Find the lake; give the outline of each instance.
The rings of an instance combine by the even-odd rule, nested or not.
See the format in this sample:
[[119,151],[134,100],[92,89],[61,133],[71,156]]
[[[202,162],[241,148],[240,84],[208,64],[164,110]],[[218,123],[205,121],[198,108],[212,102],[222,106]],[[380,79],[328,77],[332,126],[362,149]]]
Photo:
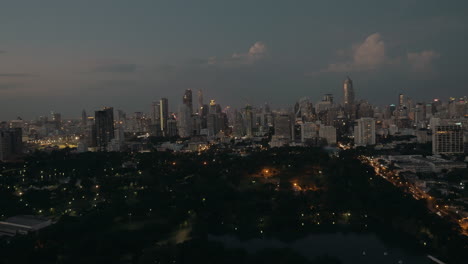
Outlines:
[[275,239],[260,239],[240,240],[233,235],[217,236],[209,236],[210,240],[222,242],[227,248],[240,248],[252,253],[259,250],[267,248],[289,248],[311,260],[316,257],[320,256],[327,255],[339,258],[345,264],[377,264],[396,264],[400,263],[419,264],[426,264],[433,263],[424,255],[419,254],[400,248],[394,246],[390,247],[384,244],[375,234],[343,233],[326,233],[322,234],[313,234],[301,239],[296,240],[292,242],[285,242]]

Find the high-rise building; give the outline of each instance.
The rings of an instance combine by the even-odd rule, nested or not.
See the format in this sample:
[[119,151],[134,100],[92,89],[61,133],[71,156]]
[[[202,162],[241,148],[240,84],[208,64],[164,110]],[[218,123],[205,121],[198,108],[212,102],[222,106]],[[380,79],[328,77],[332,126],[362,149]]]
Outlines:
[[279,113],[274,116],[274,134],[270,143],[271,148],[272,147],[277,147],[289,145],[291,142],[293,134],[292,132],[293,128],[293,123],[294,117],[295,116],[288,113]]
[[165,136],[172,137],[173,137],[177,135],[177,122],[175,118],[173,117],[172,117],[168,119],[167,124],[167,135]]
[[161,98],[160,100],[159,107],[160,105],[159,112],[160,116],[159,118],[160,122],[160,126],[163,136],[168,136],[168,128],[167,123],[169,115],[168,99],[166,98]]
[[177,120],[177,124],[179,136],[183,138],[190,137],[192,134],[192,117],[191,110],[189,105],[184,103],[184,104],[180,105],[179,108],[178,116]]
[[189,109],[191,115],[193,112],[193,107],[192,94],[192,90],[190,89],[186,89],[183,98],[183,104],[187,106]]
[[199,113],[200,114],[204,106],[203,99],[203,94],[202,90],[198,90],[198,106],[197,113]]
[[81,123],[84,128],[87,124],[87,121],[88,119],[86,111],[83,109],[81,119]]
[[98,150],[102,151],[106,151],[109,143],[114,137],[114,112],[112,107],[107,107],[102,110],[95,111],[95,115],[96,143]]
[[344,96],[343,104],[345,117],[353,121],[356,117],[355,96],[353,84],[353,82],[348,76],[347,78],[344,82],[343,86]]
[[280,113],[275,115],[274,122],[275,120],[274,125],[275,137],[280,138],[282,138],[290,140],[292,136],[292,122],[291,115],[287,113]]
[[348,77],[347,78],[344,82],[343,88],[344,94],[344,100],[343,102],[345,107],[347,106],[351,106],[353,105],[355,101],[355,97],[353,85],[353,81]]
[[376,141],[376,137],[375,120],[374,118],[362,118],[357,120],[357,126],[354,127],[354,138],[355,144],[356,146],[360,146],[375,145]]
[[248,104],[245,108],[244,114],[245,118],[244,117],[245,122],[246,134],[247,137],[253,137],[253,128],[254,124],[253,115],[253,108],[249,105]]
[[432,126],[433,131],[432,140],[432,148],[433,154],[449,154],[464,153],[464,133],[462,123],[451,120],[441,120]]
[[160,124],[160,120],[159,122],[160,114],[159,110],[160,110],[159,102],[156,101],[151,104],[151,117],[152,125],[158,124],[159,126]]
[[7,161],[15,158],[21,155],[23,150],[22,137],[22,128],[6,128],[4,129],[0,129],[0,161]]

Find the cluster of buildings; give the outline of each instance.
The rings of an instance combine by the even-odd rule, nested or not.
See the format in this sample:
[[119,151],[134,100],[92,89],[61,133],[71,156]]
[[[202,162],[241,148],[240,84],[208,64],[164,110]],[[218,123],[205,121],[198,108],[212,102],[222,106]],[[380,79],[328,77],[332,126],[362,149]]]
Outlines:
[[335,103],[333,94],[325,94],[320,101],[314,103],[307,97],[299,99],[294,106],[288,109],[272,110],[268,104],[258,107],[247,105],[241,109],[234,109],[228,106],[223,107],[214,100],[204,101],[202,90],[198,90],[195,97],[191,89],[185,90],[176,112],[169,111],[169,102],[166,97],[152,103],[149,113],[138,112],[128,115],[120,109],[116,111],[111,107],[106,107],[89,115],[83,110],[81,119],[63,121],[60,113],[52,113],[50,118],[42,117],[32,122],[25,122],[20,119],[0,123],[0,160],[11,160],[22,152],[22,142],[33,142],[43,146],[58,145],[77,147],[78,151],[111,151],[142,150],[138,147],[133,147],[129,139],[153,136],[159,138],[178,138],[182,145],[176,149],[193,150],[195,145],[202,146],[218,142],[258,142],[262,139],[268,139],[270,147],[287,146],[309,146],[336,145],[338,141],[357,146],[372,146],[381,144],[381,139],[398,138],[398,136],[412,136],[418,144],[432,142],[434,154],[454,154],[467,152],[468,146],[468,98],[451,98],[447,101],[435,99],[430,102],[417,102],[403,94],[398,95],[398,103],[381,107],[375,106],[364,100],[356,100],[353,82],[348,76],[343,84],[343,102]]

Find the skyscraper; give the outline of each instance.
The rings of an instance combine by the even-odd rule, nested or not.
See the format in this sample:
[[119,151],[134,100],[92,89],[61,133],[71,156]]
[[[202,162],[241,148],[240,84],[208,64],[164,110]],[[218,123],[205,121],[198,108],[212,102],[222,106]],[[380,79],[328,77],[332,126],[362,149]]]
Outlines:
[[114,137],[114,115],[112,107],[107,107],[102,110],[96,111],[95,112],[96,144],[99,150],[106,151],[109,143]]
[[243,119],[245,120],[246,136],[250,138],[251,137],[253,137],[253,110],[251,106],[249,105],[248,104],[245,108],[244,113],[245,118]]
[[183,104],[187,106],[189,109],[191,115],[193,112],[193,107],[192,94],[192,90],[190,89],[186,89],[183,98]]
[[353,120],[356,118],[355,99],[355,95],[352,81],[348,76],[347,78],[344,82],[343,88],[344,94],[344,101],[343,99],[344,110],[346,118]]
[[152,103],[151,108],[151,120],[153,125],[158,124],[159,126],[160,122],[159,120],[160,116],[159,111],[160,109],[159,102],[156,101]]
[[203,94],[202,90],[198,90],[198,105],[197,114],[198,112],[200,116],[201,115],[201,111],[202,111],[204,105],[203,102]]
[[81,123],[84,128],[87,124],[87,118],[88,120],[87,115],[87,114],[85,110],[83,109],[82,113],[81,122]]
[[353,82],[348,76],[344,82],[343,88],[344,94],[344,100],[343,102],[345,107],[353,105],[355,101],[355,97],[353,85]]
[[168,136],[168,130],[167,123],[169,114],[168,111],[168,99],[166,98],[161,98],[160,101],[159,105],[160,109],[159,113],[160,115],[160,125],[163,136]]

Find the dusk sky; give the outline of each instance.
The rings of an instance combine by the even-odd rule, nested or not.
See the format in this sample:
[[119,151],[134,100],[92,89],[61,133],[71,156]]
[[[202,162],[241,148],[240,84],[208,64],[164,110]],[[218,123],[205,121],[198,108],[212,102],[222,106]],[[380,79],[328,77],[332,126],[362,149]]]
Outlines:
[[214,99],[223,106],[241,107],[248,102],[255,105],[268,102],[274,107],[290,106],[301,97],[310,97],[314,103],[320,100],[324,93],[333,93],[338,101],[342,99],[342,81],[349,75],[353,80],[357,99],[365,99],[377,104],[396,103],[398,93],[406,93],[417,101],[468,95],[468,2],[463,0],[439,1],[433,0],[279,1],[222,1],[218,0],[208,1],[128,1],[112,0],[40,1],[2,0],[0,9],[0,120],[14,119],[18,116],[28,120],[54,111],[62,113],[63,118],[78,118],[83,108],[90,112],[105,106],[112,106],[130,113],[136,111],[148,112],[152,101],[167,96],[172,112],[177,109],[185,89],[203,89],[205,100]]

